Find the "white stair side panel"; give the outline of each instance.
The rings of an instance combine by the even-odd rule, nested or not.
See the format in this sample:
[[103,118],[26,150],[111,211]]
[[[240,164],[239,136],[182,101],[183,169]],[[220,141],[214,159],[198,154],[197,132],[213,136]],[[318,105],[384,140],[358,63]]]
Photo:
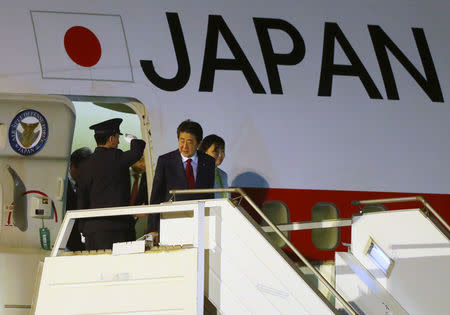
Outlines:
[[[210,265],[210,269],[217,274],[219,274],[222,281],[222,285],[232,288],[232,292],[240,303],[244,305],[249,314],[283,314],[277,307],[277,305],[272,303],[262,292],[257,289],[257,283],[246,274],[246,270],[241,269],[240,264],[236,264],[236,261],[225,255],[221,255],[220,262],[220,270],[216,270],[215,266]],[[225,309],[232,309],[231,305],[220,304],[220,310],[225,314],[234,314],[234,312],[226,312]],[[217,250],[216,253],[220,255],[221,251]],[[258,270],[261,270],[257,267],[254,267]]]
[[208,277],[205,283],[205,294],[216,307],[218,311],[222,314],[245,315],[251,314],[251,312],[246,306],[245,299],[240,301],[240,297],[234,294],[232,287],[228,286],[227,284],[222,282],[218,276],[212,269],[209,269]]
[[[160,243],[163,245],[175,245],[190,244],[194,244],[194,234],[193,229],[194,219],[190,217],[186,218],[177,218],[165,219],[161,220],[161,229],[164,230],[170,229],[170,233],[161,233]],[[215,232],[214,230],[215,226],[215,216],[205,216],[205,235],[211,235],[205,238],[205,249],[214,248],[215,244],[215,240],[214,238]]]
[[[352,226],[352,252],[355,257],[400,304],[408,312],[412,314],[440,314],[447,313],[450,308],[450,300],[447,295],[450,290],[450,275],[448,271],[450,264],[450,243],[447,237],[418,209],[370,213],[355,217]],[[386,277],[364,252],[366,246],[370,237],[394,262],[390,276]]]
[[36,308],[36,314],[46,315],[57,309],[59,314],[148,314],[195,314],[196,306],[196,286],[197,252],[195,248],[160,252],[150,252],[117,256],[107,255],[86,255],[50,257],[45,260]]
[[[207,257],[210,271],[215,275],[207,277],[212,281],[206,286],[209,290],[207,294],[211,302],[224,314],[233,314],[243,312],[250,314],[332,314],[330,306],[311,288],[300,275],[298,270],[285,259],[282,253],[275,249],[267,239],[262,235],[262,231],[254,226],[244,214],[225,198],[220,200],[208,200],[205,205],[208,209],[210,217],[206,222],[207,242],[210,246]],[[177,219],[170,219],[161,221],[161,242],[175,240],[178,244],[189,243],[191,239],[181,240],[179,234],[180,228],[187,231],[192,229],[188,220],[183,220],[186,225],[183,229]],[[237,303],[238,305],[235,311],[232,306],[224,303]],[[227,297],[228,293],[232,294],[233,298]],[[176,227],[176,233],[171,226]],[[178,234],[173,237],[169,234]],[[208,226],[212,224],[216,225],[214,227]]]
[[[290,314],[294,309],[298,313],[304,312],[313,314],[318,312],[322,314],[330,310],[299,275],[272,246],[267,240],[242,214],[237,208],[227,209],[222,213],[223,218],[222,225],[224,227],[221,245],[222,252],[226,252],[225,257],[231,261],[240,261],[236,266],[244,276],[248,278],[259,292],[278,310],[284,314]],[[308,302],[318,300],[314,305],[308,305]],[[245,259],[239,257],[244,253]],[[323,303],[323,309],[320,308]]]
[[401,306],[376,280],[353,256],[351,253],[341,252],[335,252],[336,276],[336,287],[340,293],[344,292],[343,296],[349,301],[357,305],[358,309],[367,314],[382,314],[389,311],[397,315],[406,315],[408,314]]
[[4,285],[0,291],[0,314],[28,314],[30,309],[23,309],[15,308],[5,309],[5,305],[18,305],[27,306],[32,304],[33,291],[39,263],[50,252],[38,249],[8,249],[4,248],[0,250],[0,282]]

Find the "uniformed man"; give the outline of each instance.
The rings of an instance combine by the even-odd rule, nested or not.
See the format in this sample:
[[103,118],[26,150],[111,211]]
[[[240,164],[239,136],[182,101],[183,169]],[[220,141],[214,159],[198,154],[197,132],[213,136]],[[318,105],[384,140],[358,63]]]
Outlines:
[[[97,143],[95,151],[82,167],[80,171],[80,178],[77,205],[78,209],[83,209],[128,206],[130,201],[130,178],[129,167],[141,158],[145,147],[145,141],[137,139],[133,139],[130,144],[130,150],[125,152],[117,148],[121,134],[119,129],[122,119],[116,118],[90,126],[95,132],[94,136]],[[111,249],[114,242],[135,241],[135,220],[133,216],[128,216],[105,217],[85,219],[81,224],[81,230],[86,240],[86,250],[101,249]]]

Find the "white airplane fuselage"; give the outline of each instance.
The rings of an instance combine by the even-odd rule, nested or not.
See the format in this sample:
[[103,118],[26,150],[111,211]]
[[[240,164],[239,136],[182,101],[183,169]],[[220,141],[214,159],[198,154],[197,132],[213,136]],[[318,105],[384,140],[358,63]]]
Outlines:
[[[426,195],[446,219],[450,218],[444,208],[450,201],[450,170],[447,166],[450,150],[446,136],[450,134],[450,110],[448,103],[450,92],[450,45],[444,38],[450,29],[448,1],[442,0],[426,3],[394,2],[385,0],[375,3],[320,1],[256,1],[244,4],[240,1],[167,1],[160,3],[141,0],[125,1],[93,1],[16,0],[3,2],[0,14],[0,94],[61,95],[75,101],[136,100],[144,105],[151,133],[153,163],[157,156],[176,148],[175,130],[179,123],[188,118],[197,121],[203,126],[205,135],[216,133],[225,139],[227,156],[222,167],[228,174],[229,185],[247,188],[260,205],[269,200],[283,200],[289,208],[291,221],[310,221],[312,207],[318,202],[330,202],[338,205],[340,217],[349,217],[359,209],[349,207],[350,200],[393,196],[392,191]],[[32,155],[22,155],[12,150],[5,131],[0,141],[7,160],[41,159],[47,155],[45,149]],[[6,206],[12,201],[12,189],[4,188],[2,226],[7,220]],[[312,245],[304,245],[311,258],[325,259],[330,258]],[[291,234],[295,244],[311,234]],[[0,122],[7,131],[13,121],[2,117]],[[58,139],[62,145],[70,146],[73,137]],[[56,213],[62,216],[63,201],[56,203]],[[49,134],[57,132],[50,121]],[[349,232],[343,232],[342,241],[349,238]],[[25,109],[37,104],[22,104]],[[13,185],[9,178],[3,185]],[[57,199],[51,190],[50,198]]]

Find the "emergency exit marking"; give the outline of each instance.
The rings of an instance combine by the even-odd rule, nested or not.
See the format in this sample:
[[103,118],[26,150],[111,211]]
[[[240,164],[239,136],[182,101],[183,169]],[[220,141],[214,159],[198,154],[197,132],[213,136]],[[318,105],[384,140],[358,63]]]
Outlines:
[[5,205],[5,206],[4,210],[6,214],[5,219],[5,226],[13,226],[13,222],[12,213],[14,209],[14,205],[10,204],[11,205]]

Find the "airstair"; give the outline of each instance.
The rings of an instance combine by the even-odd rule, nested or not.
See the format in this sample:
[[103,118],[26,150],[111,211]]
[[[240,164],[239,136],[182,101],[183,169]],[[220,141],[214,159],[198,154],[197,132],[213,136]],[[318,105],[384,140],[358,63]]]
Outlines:
[[[51,254],[42,265],[32,308],[33,314],[259,314],[433,314],[438,309],[450,309],[447,300],[433,308],[423,299],[414,304],[414,294],[424,294],[422,284],[438,299],[448,291],[448,269],[450,258],[448,237],[419,210],[365,214],[352,218],[352,245],[350,253],[336,253],[336,285],[330,284],[296,249],[292,248],[309,272],[318,278],[333,296],[328,300],[307,278],[303,273],[280,249],[276,248],[267,233],[237,203],[227,199],[173,202],[159,205],[76,211],[67,213]],[[74,220],[89,217],[118,215],[127,214],[161,213],[160,246],[138,253],[119,255],[106,251],[73,253],[63,251]],[[430,264],[421,266],[420,272],[426,272],[426,279],[419,279],[411,290],[417,274],[410,259],[419,257]],[[386,253],[393,265],[384,266],[389,275],[378,271],[380,262],[371,260],[381,255],[376,250]],[[403,221],[407,226],[401,229],[399,241],[393,239],[399,235],[388,232],[394,225],[401,226]],[[291,246],[289,240],[269,220],[268,225]],[[444,280],[440,288],[435,284],[434,289],[429,287],[438,274]],[[266,221],[264,214],[243,194]],[[417,233],[417,227],[422,228],[422,233]],[[243,193],[238,188],[232,191]],[[424,309],[433,311],[423,313]],[[381,274],[386,277],[384,283]]]
[[420,209],[410,209],[373,212],[352,217],[351,250],[347,253],[336,253],[335,257],[336,279],[336,287],[357,310],[361,314],[448,314],[450,309],[450,300],[447,295],[450,290],[450,248],[449,235],[450,227],[428,203],[421,197],[397,198],[359,201],[355,204],[383,204],[395,202],[421,202],[424,207]]

